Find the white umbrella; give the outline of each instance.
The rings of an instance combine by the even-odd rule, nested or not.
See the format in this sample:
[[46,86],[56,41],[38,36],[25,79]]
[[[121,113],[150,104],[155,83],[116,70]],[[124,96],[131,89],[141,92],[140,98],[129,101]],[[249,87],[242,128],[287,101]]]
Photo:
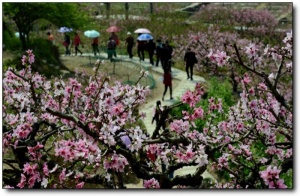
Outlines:
[[67,32],[71,32],[74,30],[72,28],[64,27],[59,27],[61,28],[57,31],[63,33]]
[[86,37],[91,38],[95,38],[100,36],[100,33],[95,30],[87,30],[89,31],[85,31],[84,34]]
[[144,34],[142,33],[151,34],[150,30],[149,30],[145,28],[141,28],[137,29],[133,32],[136,33],[141,33]]

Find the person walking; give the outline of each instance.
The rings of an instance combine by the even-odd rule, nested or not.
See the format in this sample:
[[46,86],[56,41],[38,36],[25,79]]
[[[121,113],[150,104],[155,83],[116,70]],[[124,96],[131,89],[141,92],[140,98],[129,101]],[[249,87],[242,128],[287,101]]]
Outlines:
[[173,51],[173,48],[170,44],[169,46],[169,41],[166,41],[165,44],[165,50],[166,60],[167,66],[171,66],[171,63]]
[[149,56],[151,66],[152,65],[154,65],[154,61],[153,58],[154,52],[156,48],[156,44],[153,42],[153,38],[152,40],[148,40],[150,41],[146,44],[146,48]]
[[115,33],[116,32],[112,32],[110,38],[112,38],[115,42],[117,47],[118,44],[119,46],[120,41],[118,37]]
[[144,55],[145,45],[144,41],[137,40],[137,50],[140,61],[144,61]]
[[[192,52],[190,48],[187,48],[187,52],[185,53],[184,58],[186,68],[187,78],[187,79],[191,78],[189,79],[193,80],[193,67],[195,63],[198,63],[198,61],[196,57],[196,55],[193,51]],[[189,72],[189,68],[190,70],[190,75]]]
[[82,52],[79,50],[79,45],[82,44],[81,41],[80,37],[76,31],[75,36],[73,42],[75,46],[75,56],[77,56],[77,52],[80,52],[82,56]]
[[127,37],[125,41],[125,43],[127,46],[127,50],[129,57],[130,58],[132,58],[133,57],[132,50],[134,44],[134,40],[133,37],[132,37],[130,32],[127,32]]
[[162,67],[164,70],[167,66],[168,68],[168,54],[167,54],[168,52],[166,46],[165,42],[164,44],[163,42],[162,47],[160,50],[160,57],[162,65]]
[[66,33],[64,33],[64,40],[63,45],[64,45],[66,49],[65,56],[69,55],[70,57],[71,53],[69,48],[70,42],[71,44],[70,37],[67,33]]
[[161,106],[161,102],[159,99],[156,103],[156,107],[154,113],[152,121],[152,125],[155,120],[156,123],[156,128],[159,124],[160,119],[162,112]]
[[163,94],[162,101],[164,101],[164,97],[167,91],[167,90],[169,86],[170,92],[170,97],[171,101],[173,99],[172,94],[172,81],[171,68],[170,66],[166,66],[164,69],[163,82],[165,86],[165,89]]
[[98,47],[99,41],[98,37],[92,39],[92,45],[91,43],[92,46],[94,55],[96,56],[97,52],[98,52],[100,56],[100,52]]
[[114,40],[114,38],[113,40],[110,36],[108,43],[107,41],[107,48],[108,60],[109,58],[111,62],[112,61],[112,57],[115,56],[116,58],[116,44]]
[[156,64],[157,68],[160,60],[161,64],[162,65],[163,65],[162,58],[161,60],[162,50],[163,46],[160,39],[157,40],[156,49]]
[[47,32],[48,38],[47,37],[48,41],[50,41],[53,45],[54,43],[54,36],[49,32]]

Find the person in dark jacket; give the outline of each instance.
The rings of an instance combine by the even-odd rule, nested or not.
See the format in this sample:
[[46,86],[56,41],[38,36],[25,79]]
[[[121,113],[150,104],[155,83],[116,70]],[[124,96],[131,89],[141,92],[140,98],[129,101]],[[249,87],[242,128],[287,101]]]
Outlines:
[[167,58],[168,62],[172,59],[173,47],[169,45],[169,41],[166,41],[165,44]]
[[137,40],[137,50],[140,61],[144,61],[144,55],[145,45],[144,41]]
[[70,40],[70,36],[66,33],[64,33],[64,40],[63,45],[65,46],[66,50],[65,54],[66,56],[69,55],[70,57],[71,53],[69,48],[71,41]]
[[157,40],[156,49],[156,64],[157,68],[160,60],[161,64],[162,66],[163,64],[163,63],[161,59],[161,55],[163,46],[160,39]]
[[110,38],[112,38],[115,42],[117,47],[118,44],[119,46],[120,41],[118,37],[115,33],[116,32],[112,32]]
[[[188,48],[187,51],[184,56],[184,60],[186,64],[185,66],[186,66],[187,79],[191,78],[192,81],[193,79],[193,67],[195,63],[198,63],[198,61],[196,57],[196,55],[193,51],[192,52],[190,48]],[[190,76],[189,73],[189,68],[190,70]]]
[[157,127],[160,120],[160,117],[162,113],[161,106],[161,101],[158,100],[156,103],[156,106],[154,114],[152,121],[152,125],[154,121],[156,121],[156,125]]
[[132,58],[133,57],[132,50],[134,43],[134,38],[132,37],[130,32],[127,33],[127,39],[126,37],[125,43],[127,46],[127,50],[129,57],[130,58]]
[[109,58],[111,62],[114,55],[115,57],[117,56],[116,53],[116,44],[113,38],[110,37],[108,43],[107,41],[107,46],[108,60]]
[[172,46],[170,46],[168,41],[167,41],[161,45],[164,47],[162,47],[161,52],[161,58],[163,69],[166,69],[164,68],[169,67],[171,69],[172,56],[173,50]]
[[170,92],[170,97],[171,101],[173,99],[172,94],[172,82],[171,67],[167,66],[164,69],[163,82],[165,86],[165,88],[162,99],[164,102],[164,97],[167,91],[167,90],[169,86]]
[[152,41],[154,40],[149,40],[149,41],[146,46],[147,51],[149,55],[150,63],[150,64],[154,65],[154,61],[153,58],[154,52],[156,48],[156,44]]
[[161,56],[160,57],[162,63],[162,67],[164,70],[167,66],[168,68],[168,54],[167,54],[168,52],[166,46],[165,42],[164,44],[163,42],[162,47],[160,51]]

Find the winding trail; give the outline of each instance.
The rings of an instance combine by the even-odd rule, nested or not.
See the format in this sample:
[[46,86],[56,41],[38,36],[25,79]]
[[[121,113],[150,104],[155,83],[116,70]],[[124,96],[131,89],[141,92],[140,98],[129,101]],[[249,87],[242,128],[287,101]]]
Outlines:
[[[188,90],[194,90],[196,83],[203,83],[206,81],[203,77],[195,75],[193,77],[193,81],[187,79],[186,72],[172,67],[172,76],[173,80],[178,80],[179,84],[173,89],[173,100],[169,100],[169,90],[167,93],[163,102],[160,97],[160,99],[162,102],[162,106],[166,105],[167,106],[171,105],[177,102],[183,94],[185,92]],[[126,55],[117,55],[116,60],[120,62],[124,61],[131,62],[135,64],[139,64],[146,70],[153,74],[163,75],[163,70],[160,64],[158,67],[150,65],[149,59],[145,59],[145,61],[140,61],[138,57],[134,57],[131,59]],[[144,123],[148,133],[151,135],[155,129],[155,123],[153,124],[151,123],[153,115],[153,108],[155,108],[157,99],[152,99],[146,102],[141,108],[140,111],[145,113],[146,117]],[[177,170],[174,173],[174,177],[177,175],[183,176],[181,175],[193,174],[196,170],[197,166],[188,166]],[[126,188],[143,188],[142,180],[137,184],[126,184]],[[214,181],[216,181],[214,177],[206,171],[201,175],[205,178],[210,178]],[[104,59],[108,57],[106,53],[100,53],[100,59]],[[83,53],[82,57],[83,56],[90,56],[94,58],[93,54],[89,53]],[[121,64],[126,66],[126,62]],[[161,81],[155,81],[158,82],[163,82]]]

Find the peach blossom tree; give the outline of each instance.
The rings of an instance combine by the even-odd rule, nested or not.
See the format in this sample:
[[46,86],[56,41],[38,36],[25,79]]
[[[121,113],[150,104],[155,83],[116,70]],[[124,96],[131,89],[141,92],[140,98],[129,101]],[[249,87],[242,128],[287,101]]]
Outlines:
[[[292,178],[290,173],[293,169],[293,110],[292,89],[289,85],[292,80],[292,35],[288,34],[281,47],[265,48],[252,44],[242,49],[232,43],[232,54],[221,51],[212,51],[208,57],[216,66],[231,66],[233,62],[247,71],[241,78],[243,91],[237,104],[225,112],[222,106],[222,100],[211,96],[208,100],[209,108],[205,110],[198,104],[205,90],[201,84],[196,84],[194,91],[188,91],[183,94],[179,103],[164,109],[166,113],[176,107],[184,105],[189,109],[182,111],[182,118],[171,118],[167,127],[162,126],[167,116],[162,117],[156,128],[156,136],[151,135],[135,123],[147,116],[138,110],[145,103],[149,88],[138,84],[130,86],[118,82],[111,84],[108,77],[99,75],[97,67],[102,63],[98,60],[95,65],[95,75],[90,76],[88,85],[84,86],[75,78],[70,78],[66,81],[60,78],[48,80],[43,76],[30,70],[34,64],[34,53],[29,49],[22,59],[24,68],[18,71],[11,67],[3,75],[3,136],[2,140],[3,154],[3,184],[5,188],[84,188],[89,184],[100,185],[105,188],[125,188],[124,179],[129,171],[142,180],[145,188],[209,188],[293,188],[285,183]],[[222,171],[226,179],[209,186],[204,185],[202,175],[210,167],[214,173]],[[171,176],[174,171],[185,166],[196,166],[196,171],[192,174]],[[204,129],[197,127],[197,121],[205,121]],[[218,121],[218,115],[223,115],[226,120]],[[265,68],[273,65],[277,66],[277,70]],[[147,72],[142,72],[141,77],[145,76]]]

